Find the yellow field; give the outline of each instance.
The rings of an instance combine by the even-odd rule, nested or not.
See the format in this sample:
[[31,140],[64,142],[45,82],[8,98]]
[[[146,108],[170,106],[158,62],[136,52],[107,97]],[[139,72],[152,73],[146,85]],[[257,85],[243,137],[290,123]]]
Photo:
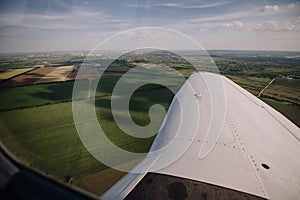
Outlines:
[[44,77],[35,82],[36,83],[41,83],[56,82],[65,81],[67,80],[67,76],[73,71],[74,67],[73,65],[71,66],[64,66],[58,67],[52,72],[48,74]]
[[126,173],[109,168],[109,169],[104,170],[84,177],[76,181],[75,185],[76,185],[89,191],[97,195],[101,195],[105,192],[113,185],[121,179]]
[[1,72],[0,73],[0,80],[3,80],[11,78],[20,74],[24,73],[33,69],[35,68],[23,68],[21,69],[13,69],[9,71]]

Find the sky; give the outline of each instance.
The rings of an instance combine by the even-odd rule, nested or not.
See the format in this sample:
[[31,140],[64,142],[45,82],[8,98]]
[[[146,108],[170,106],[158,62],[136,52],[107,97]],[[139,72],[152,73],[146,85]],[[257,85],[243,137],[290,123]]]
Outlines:
[[[162,27],[176,30],[190,36],[202,45],[206,50],[219,49],[242,50],[268,50],[291,51],[300,51],[300,1],[290,0],[279,1],[257,0],[190,0],[186,1],[178,0],[159,1],[155,0],[125,0],[119,1],[109,0],[0,0],[0,53],[27,52],[81,50],[91,50],[99,43],[119,32],[139,27]],[[178,48],[182,45],[178,40]]]

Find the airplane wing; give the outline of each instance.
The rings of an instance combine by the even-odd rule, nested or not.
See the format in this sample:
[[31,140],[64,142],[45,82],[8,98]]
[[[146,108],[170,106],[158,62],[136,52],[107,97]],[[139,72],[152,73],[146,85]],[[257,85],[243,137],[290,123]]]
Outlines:
[[[163,149],[158,156],[148,156],[137,166],[146,169],[141,173],[129,173],[125,176],[104,194],[99,198],[104,199],[207,199],[215,198],[234,199],[300,199],[300,129],[277,111],[224,76],[208,73],[195,73],[189,78],[175,97],[170,107],[160,130],[150,150]],[[211,94],[207,89],[207,84],[205,80],[216,81],[221,80],[225,91],[224,112],[223,120],[219,119],[219,129],[211,121],[213,115],[220,111],[206,105],[211,102]],[[213,136],[214,140],[210,140],[206,134],[214,134],[219,131],[219,137]],[[164,165],[167,158],[176,158],[170,165]],[[201,148],[205,148],[205,145],[213,148],[207,150],[205,154],[201,153]],[[184,152],[178,153],[178,148],[186,145]],[[192,85],[195,90],[188,90],[188,84]],[[189,134],[196,129],[195,135]],[[167,149],[163,147],[172,143]],[[156,166],[164,166],[159,168]]]

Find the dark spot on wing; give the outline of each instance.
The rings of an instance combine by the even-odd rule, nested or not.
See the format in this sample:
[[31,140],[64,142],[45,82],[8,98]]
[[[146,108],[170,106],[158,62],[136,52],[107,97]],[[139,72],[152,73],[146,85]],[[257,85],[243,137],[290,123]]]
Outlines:
[[208,197],[207,193],[203,192],[201,194],[201,198],[199,199],[203,200],[207,200],[208,198]]
[[151,178],[147,178],[145,181],[146,184],[149,185],[152,183],[152,179]]
[[125,198],[125,200],[166,200],[170,199],[175,200],[193,200],[198,199],[202,200],[219,199],[249,200],[261,200],[265,198],[263,198],[232,189],[219,186],[203,182],[180,177],[162,174],[148,172],[143,178],[130,192]]
[[174,182],[170,184],[167,187],[168,194],[169,198],[176,200],[182,200],[186,199],[187,195],[187,191],[185,185],[181,182]]
[[267,164],[263,163],[262,166],[262,167],[266,169],[270,169],[270,168]]

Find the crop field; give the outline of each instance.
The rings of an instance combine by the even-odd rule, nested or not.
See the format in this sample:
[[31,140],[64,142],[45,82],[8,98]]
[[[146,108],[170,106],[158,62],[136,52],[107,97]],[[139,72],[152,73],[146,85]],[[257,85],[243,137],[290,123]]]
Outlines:
[[[0,112],[0,118],[1,140],[13,153],[23,160],[30,166],[58,178],[65,182],[67,176],[76,179],[74,184],[98,194],[104,192],[103,188],[98,189],[94,186],[103,183],[108,187],[114,183],[124,174],[115,170],[109,169],[104,165],[100,163],[90,155],[82,144],[77,134],[73,119],[71,98],[73,82],[44,84],[11,88],[1,88],[0,93],[0,97],[5,99],[6,104],[2,105],[1,109],[6,111]],[[147,152],[151,145],[154,138],[142,139],[134,138],[122,132],[114,122],[110,108],[110,96],[113,84],[117,81],[119,77],[113,78],[104,78],[102,82],[102,87],[97,90],[96,99],[96,112],[100,123],[109,138],[116,144],[122,148],[135,152]],[[168,89],[154,85],[148,85],[135,92],[132,98],[131,103],[133,110],[131,114],[134,120],[140,124],[145,124],[150,123],[147,109],[155,103],[161,103],[167,109],[172,99],[173,95]],[[112,178],[107,178],[108,174],[100,171],[107,170],[112,173]],[[24,109],[18,109],[21,104],[16,102],[23,102]],[[88,85],[88,80],[82,83]],[[98,174],[107,174],[102,177]],[[101,147],[104,151],[106,146]],[[96,176],[99,178],[90,178]]]
[[278,85],[291,88],[299,89],[300,81],[300,79],[293,79],[289,78],[291,79],[283,78],[279,78],[275,80],[274,85]]
[[80,187],[88,190],[92,192],[97,195],[101,195],[102,194],[107,190],[114,184],[124,176],[127,173],[116,170],[109,168],[102,171],[86,176],[82,178],[77,181],[76,185]]
[[42,68],[39,68],[24,74],[17,76],[2,83],[1,84],[0,86],[5,87],[12,87],[16,86],[29,85],[34,84],[34,83],[42,78],[56,69],[55,67],[46,67]]
[[[76,80],[85,79],[95,79],[99,78],[99,76],[98,71],[91,69],[81,69],[79,77],[78,75],[77,77],[78,71],[76,70],[72,72],[68,75],[66,80],[73,80],[78,79]],[[110,77],[121,76],[125,71],[126,73],[126,69],[122,69],[124,70],[110,70],[105,72],[102,76],[105,77]],[[122,68],[121,66],[120,68]],[[126,68],[125,66],[124,68]]]
[[[1,101],[0,114],[0,131],[1,141],[11,152],[28,165],[42,172],[57,178],[66,183],[73,184],[99,195],[120,179],[125,173],[109,168],[97,160],[86,150],[78,136],[73,117],[72,108],[72,94],[74,82],[78,72],[78,67],[84,59],[83,57],[74,57],[70,55],[34,58],[30,61],[22,58],[5,59],[0,63],[1,70],[22,70],[22,66],[46,66],[11,76],[6,80],[0,82],[0,97]],[[300,127],[300,92],[299,87],[300,79],[288,77],[299,73],[299,67],[298,60],[293,61],[279,58],[271,62],[269,58],[239,58],[222,56],[215,59],[220,72],[256,96],[262,91],[260,98],[280,112]],[[122,131],[115,122],[111,110],[111,97],[114,86],[121,76],[136,65],[149,66],[154,57],[150,54],[144,56],[140,61],[138,57],[124,57],[128,60],[118,60],[109,67],[101,78],[96,90],[95,99],[95,109],[99,123],[109,139],[119,147],[132,152],[147,152],[150,147],[155,136],[144,139],[131,137]],[[162,104],[167,111],[174,94],[168,89],[162,86],[149,84],[139,88],[130,99],[130,115],[137,124],[146,125],[151,122],[148,113],[150,107],[154,104]],[[82,75],[77,79],[81,84],[80,93],[81,97],[75,101],[90,101],[89,92],[99,75],[96,67],[89,69],[82,69]],[[193,71],[187,63],[181,63],[173,57],[167,59],[160,53],[159,57],[155,59],[155,63],[171,66],[187,77]],[[162,77],[169,85],[178,89],[182,83],[178,83],[173,77]],[[135,83],[142,74],[131,74],[130,82]],[[153,74],[147,74],[148,78],[152,79],[160,76]],[[105,152],[107,145],[103,144],[99,147]],[[83,124],[89,126],[90,121],[86,119]],[[95,56],[94,61],[102,62]],[[264,89],[274,79],[270,86]],[[65,66],[57,66],[61,63]]]
[[278,82],[277,84],[275,79],[274,84],[272,84],[264,91],[263,96],[266,97],[270,98],[274,100],[283,101],[296,104],[299,104],[300,100],[300,88],[295,88],[284,86],[279,83]]
[[[280,112],[288,118],[294,123],[298,126],[300,126],[300,89],[299,87],[300,83],[300,79],[276,78],[272,84],[267,88],[266,88],[261,95],[261,99]],[[271,81],[271,78],[256,77],[250,76],[237,76],[227,75],[228,79],[229,78],[250,92],[254,95],[257,96],[260,91]]]
[[66,82],[62,83],[40,84],[33,85],[14,87],[7,88],[5,87],[0,88],[1,106],[0,111],[16,109],[31,108],[29,107],[39,106],[61,102],[67,101],[71,101],[72,97],[73,82]]
[[298,105],[287,103],[285,103],[274,100],[267,98],[262,98],[263,102],[264,101],[278,111],[283,114],[294,123],[299,127],[300,127],[300,106]]
[[66,81],[69,74],[73,71],[74,67],[75,66],[63,66],[55,68],[55,70],[49,73],[48,74],[37,81],[36,80],[35,84],[40,83],[58,82],[62,81]]
[[264,101],[273,107],[284,115],[297,125],[299,128],[300,126],[300,79],[277,78],[264,92],[262,96]]
[[0,80],[3,80],[8,79],[21,74],[32,70],[35,68],[22,68],[20,69],[13,69],[8,71],[0,72]]
[[239,85],[253,94],[257,96],[258,94],[271,80],[270,78],[264,78],[248,76],[238,76],[226,75],[228,78],[235,82]]

